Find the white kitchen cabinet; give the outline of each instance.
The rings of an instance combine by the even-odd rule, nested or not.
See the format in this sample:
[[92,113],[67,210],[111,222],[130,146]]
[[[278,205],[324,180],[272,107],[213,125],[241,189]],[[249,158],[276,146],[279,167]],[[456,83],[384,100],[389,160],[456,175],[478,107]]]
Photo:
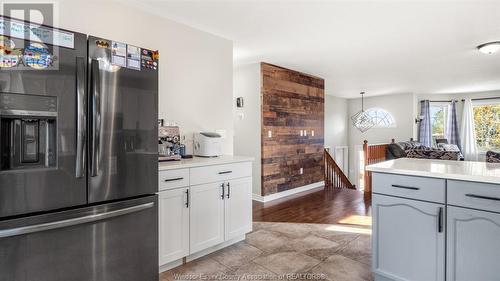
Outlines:
[[211,183],[193,186],[190,187],[190,226],[189,231],[190,235],[190,254],[192,254],[218,244],[224,242],[224,202],[223,194],[225,189],[223,182]]
[[[463,281],[500,281],[500,168],[489,163],[465,161],[450,161],[403,158],[367,166],[367,170],[373,172],[373,210],[373,264],[375,281],[422,281],[432,280]],[[444,232],[439,232],[439,224],[444,221]],[[440,212],[446,216],[439,216]]]
[[225,156],[212,159],[204,158],[196,158],[177,163],[172,162],[160,164],[159,179],[160,186],[159,199],[159,262],[162,270],[166,270],[180,263],[180,259],[184,258],[188,260],[202,256],[221,248],[243,240],[246,234],[252,230],[252,160],[244,157],[245,161],[241,161],[242,157]]
[[445,230],[444,219],[445,205],[389,196],[374,194],[372,199],[373,211],[373,267],[375,275],[375,280],[411,280],[440,281],[445,279]]
[[473,209],[500,213],[500,186],[496,184],[483,183],[456,181],[448,180],[447,184],[448,188],[447,199],[447,204],[450,205]]
[[159,203],[159,260],[160,264],[164,264],[186,256],[189,254],[189,204],[188,206],[189,187],[160,192],[158,193]]
[[446,180],[442,179],[420,177],[401,175],[384,174],[374,173],[372,177],[373,187],[373,193],[383,194],[411,199],[440,203],[444,204],[446,195]]
[[185,187],[190,185],[189,180],[190,179],[189,174],[189,169],[173,169],[175,170],[159,171],[159,191],[173,189],[181,187]]
[[225,186],[226,190],[225,194],[226,196],[224,201],[225,203],[225,240],[229,240],[245,234],[251,231],[252,227],[252,204],[251,200],[252,194],[252,178],[246,178],[236,179],[225,182]]
[[241,162],[239,163],[234,163],[219,165],[215,165],[192,168],[190,170],[190,181],[191,185],[195,185],[213,182],[221,182],[236,178],[251,177],[252,175],[252,162]]
[[500,214],[457,207],[449,206],[447,213],[447,280],[460,281],[478,280],[485,281],[500,280]]

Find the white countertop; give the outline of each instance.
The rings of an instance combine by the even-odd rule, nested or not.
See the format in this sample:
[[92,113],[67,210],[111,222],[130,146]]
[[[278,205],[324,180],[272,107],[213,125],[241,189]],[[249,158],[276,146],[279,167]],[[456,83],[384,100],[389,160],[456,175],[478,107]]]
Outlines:
[[254,161],[254,158],[250,157],[243,156],[239,156],[223,155],[224,156],[212,157],[198,157],[194,156],[193,158],[189,159],[183,159],[179,161],[173,161],[159,162],[159,171],[166,170],[171,170],[185,168],[190,168],[204,166],[216,165],[234,163],[243,162]]
[[400,158],[370,165],[366,167],[367,171],[386,173],[418,176],[440,178],[479,182],[500,184],[500,163],[493,163],[466,161],[435,160],[429,159]]

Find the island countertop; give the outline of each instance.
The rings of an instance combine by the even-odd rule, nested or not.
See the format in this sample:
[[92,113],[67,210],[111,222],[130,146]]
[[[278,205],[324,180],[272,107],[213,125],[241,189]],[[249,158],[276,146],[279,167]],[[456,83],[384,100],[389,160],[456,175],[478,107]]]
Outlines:
[[426,177],[440,178],[457,180],[489,183],[500,184],[500,163],[492,163],[468,161],[435,160],[431,159],[424,159],[400,158],[399,159],[391,160],[370,165],[366,167],[366,170],[373,172],[396,174]]
[[234,163],[243,162],[254,161],[254,158],[245,156],[227,155],[223,155],[216,157],[198,157],[194,156],[193,158],[186,159],[182,159],[178,161],[173,161],[159,162],[159,171],[170,170],[185,168],[191,168],[195,167],[216,165]]

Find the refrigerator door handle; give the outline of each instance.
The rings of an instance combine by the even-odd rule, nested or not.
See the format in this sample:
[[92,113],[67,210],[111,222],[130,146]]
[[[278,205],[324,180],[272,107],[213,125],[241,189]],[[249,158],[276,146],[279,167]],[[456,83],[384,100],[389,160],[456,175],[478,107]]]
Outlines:
[[99,65],[99,61],[95,59],[92,59],[91,64],[91,119],[90,123],[91,129],[91,137],[90,142],[91,148],[90,155],[91,159],[90,164],[90,176],[93,177],[97,176],[99,171],[99,161],[100,139],[101,115],[100,109],[101,107],[101,95],[100,84]]
[[86,110],[87,104],[85,90],[85,85],[86,81],[85,74],[85,59],[82,57],[76,57],[76,68],[77,98],[77,140],[76,163],[76,172],[75,174],[76,178],[83,178],[85,171],[85,157],[86,135]]
[[89,215],[58,221],[39,224],[26,226],[15,228],[10,229],[0,230],[0,238],[10,237],[15,236],[37,232],[67,227],[86,223],[98,221],[115,217],[137,212],[154,207],[155,202],[150,202],[143,204],[134,206],[116,210]]

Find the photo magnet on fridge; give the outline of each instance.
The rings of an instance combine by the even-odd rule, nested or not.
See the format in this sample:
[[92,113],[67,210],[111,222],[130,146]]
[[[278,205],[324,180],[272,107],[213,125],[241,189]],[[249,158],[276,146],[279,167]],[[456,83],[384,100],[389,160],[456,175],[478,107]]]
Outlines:
[[112,43],[112,64],[117,66],[126,67],[126,65],[127,45],[123,43],[114,41]]
[[141,70],[140,59],[141,54],[141,49],[138,47],[130,45],[127,45],[127,68],[138,70]]

